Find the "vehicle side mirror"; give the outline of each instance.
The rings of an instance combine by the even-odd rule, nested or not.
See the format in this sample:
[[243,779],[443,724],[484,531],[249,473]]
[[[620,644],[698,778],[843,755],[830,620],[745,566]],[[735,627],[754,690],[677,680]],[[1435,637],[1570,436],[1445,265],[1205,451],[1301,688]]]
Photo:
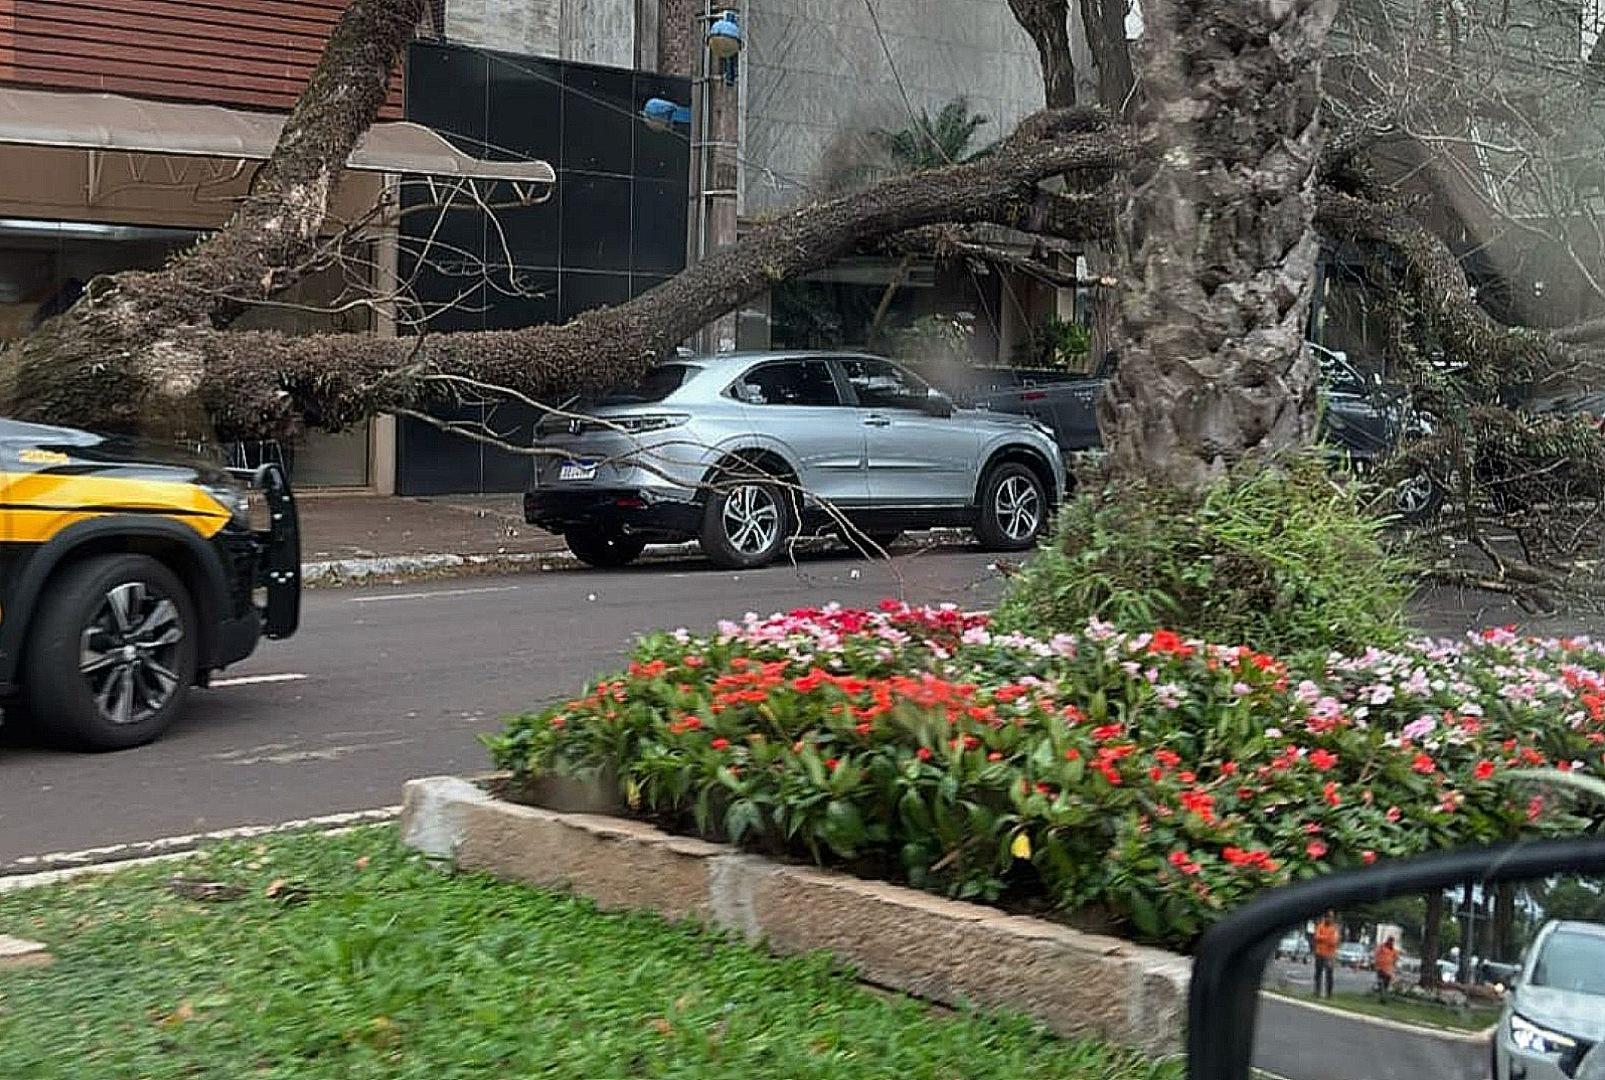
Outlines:
[[[1188,1080],[1245,1080],[1265,1074],[1314,1080],[1476,1080],[1550,1076],[1605,1080],[1605,1042],[1595,1054],[1605,980],[1605,927],[1595,906],[1605,891],[1605,839],[1584,836],[1451,851],[1328,874],[1267,891],[1206,931],[1196,950],[1188,996]],[[1287,956],[1295,936],[1309,931],[1314,942],[1311,964]],[[1509,972],[1530,954],[1538,965],[1531,987]]]
[[942,392],[934,388],[929,388],[921,407],[929,415],[941,418],[948,418],[953,415],[954,407],[952,399]]

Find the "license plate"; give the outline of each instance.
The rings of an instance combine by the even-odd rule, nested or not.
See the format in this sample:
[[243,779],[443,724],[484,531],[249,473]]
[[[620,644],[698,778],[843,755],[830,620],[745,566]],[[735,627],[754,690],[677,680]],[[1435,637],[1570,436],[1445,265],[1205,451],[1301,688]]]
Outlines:
[[559,472],[559,481],[585,481],[595,479],[598,467],[597,463],[593,462],[575,461],[577,462],[566,462],[561,465]]

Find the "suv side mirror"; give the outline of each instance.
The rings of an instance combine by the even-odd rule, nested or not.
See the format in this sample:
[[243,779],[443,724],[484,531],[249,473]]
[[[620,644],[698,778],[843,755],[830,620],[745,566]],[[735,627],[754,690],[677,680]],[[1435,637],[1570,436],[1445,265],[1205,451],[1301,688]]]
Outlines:
[[932,416],[942,418],[948,418],[953,415],[954,407],[952,400],[944,393],[934,388],[929,388],[926,396],[921,405],[922,411]]

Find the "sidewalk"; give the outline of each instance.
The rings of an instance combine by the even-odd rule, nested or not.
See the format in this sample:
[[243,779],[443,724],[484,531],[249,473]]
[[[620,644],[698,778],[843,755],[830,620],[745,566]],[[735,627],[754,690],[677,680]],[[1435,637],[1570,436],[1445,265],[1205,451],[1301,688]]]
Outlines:
[[519,494],[420,497],[303,493],[298,499],[302,544],[302,579],[306,585],[328,585],[427,576],[499,571],[573,562],[562,539],[525,524]]
[[391,497],[360,494],[302,494],[298,497],[303,559],[308,562],[426,554],[501,555],[564,551],[563,540],[523,522],[520,496],[515,494],[479,496]]

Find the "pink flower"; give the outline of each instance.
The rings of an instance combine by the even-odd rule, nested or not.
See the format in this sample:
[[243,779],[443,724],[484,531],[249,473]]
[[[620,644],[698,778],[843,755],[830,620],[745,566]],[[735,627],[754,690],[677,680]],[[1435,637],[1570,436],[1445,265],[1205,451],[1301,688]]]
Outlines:
[[1308,856],[1313,859],[1320,859],[1326,856],[1328,852],[1327,845],[1319,841],[1311,841],[1306,847],[1305,851]]

